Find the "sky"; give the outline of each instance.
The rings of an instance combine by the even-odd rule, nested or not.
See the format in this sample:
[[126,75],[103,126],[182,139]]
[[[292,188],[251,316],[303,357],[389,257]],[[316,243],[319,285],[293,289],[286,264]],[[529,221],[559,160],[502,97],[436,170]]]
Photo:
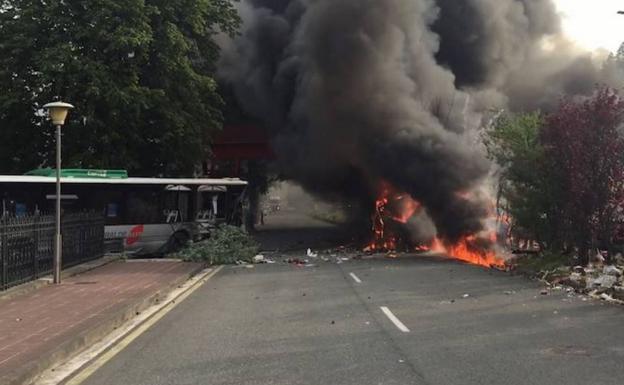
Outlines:
[[618,15],[617,10],[624,10],[624,0],[555,0],[560,12],[563,17],[563,26],[566,34],[584,48],[592,50],[602,48],[612,51],[616,51],[619,46],[624,40],[624,15]]

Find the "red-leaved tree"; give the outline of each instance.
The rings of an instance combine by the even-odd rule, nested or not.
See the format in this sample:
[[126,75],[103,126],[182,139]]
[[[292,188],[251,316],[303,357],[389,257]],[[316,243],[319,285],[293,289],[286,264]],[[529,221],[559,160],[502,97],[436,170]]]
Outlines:
[[620,220],[624,194],[624,139],[621,131],[624,121],[624,101],[614,90],[601,86],[590,99],[579,101],[568,99],[563,100],[558,109],[547,117],[541,138],[557,189],[556,194],[556,212],[560,217],[555,219],[563,246],[571,250],[576,248],[583,262],[587,262],[590,250],[599,247],[610,248],[617,222]]

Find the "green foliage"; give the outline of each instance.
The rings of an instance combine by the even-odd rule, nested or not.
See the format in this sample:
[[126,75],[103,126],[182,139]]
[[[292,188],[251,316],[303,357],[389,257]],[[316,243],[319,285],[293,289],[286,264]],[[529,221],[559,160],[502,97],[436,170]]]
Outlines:
[[192,244],[177,255],[178,257],[186,261],[199,262],[206,262],[214,265],[229,264],[233,264],[238,261],[251,262],[254,256],[258,254],[259,246],[254,239],[238,227],[228,226],[223,226],[216,229],[208,240]]
[[624,78],[624,43],[621,44],[616,53],[611,53],[603,63],[602,74],[602,78],[607,80],[608,84],[620,84]]
[[513,219],[513,231],[523,238],[537,239],[543,245],[556,243],[556,227],[552,223],[556,215],[554,202],[556,197],[555,188],[552,182],[551,171],[545,158],[545,151],[540,142],[540,131],[544,123],[544,118],[539,112],[515,115],[507,114],[499,116],[486,132],[485,140],[489,155],[501,168],[500,173],[499,196],[500,202]]
[[515,260],[516,271],[532,274],[535,274],[555,271],[564,266],[572,264],[571,258],[558,252],[547,251],[539,255],[532,254],[521,256]]
[[64,161],[67,167],[86,168],[124,168],[141,175],[176,175],[191,174],[204,153],[211,134],[220,129],[222,100],[218,94],[213,76],[219,51],[213,37],[219,32],[234,34],[240,21],[230,1],[223,0],[71,0],[60,2],[45,2],[29,0],[7,0],[0,3],[0,87],[0,127],[3,137],[0,147],[0,172],[21,172],[38,166],[51,164],[54,155],[52,129],[41,115],[41,105],[56,99],[62,99],[76,105],[64,130]]
[[624,102],[615,91],[601,86],[593,96],[583,100],[563,99],[557,109],[544,118],[538,113],[515,115],[504,115],[498,118],[486,133],[486,144],[490,156],[501,166],[499,194],[512,219],[513,230],[520,238],[538,240],[544,248],[556,253],[562,251],[578,253],[581,262],[587,262],[590,250],[598,248],[610,248],[622,222],[622,207],[624,200],[624,139],[620,132],[624,119]]

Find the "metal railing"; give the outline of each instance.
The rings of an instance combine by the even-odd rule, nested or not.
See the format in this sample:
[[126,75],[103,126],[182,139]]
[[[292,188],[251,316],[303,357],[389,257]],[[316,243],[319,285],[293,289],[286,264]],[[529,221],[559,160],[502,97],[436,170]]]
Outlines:
[[[17,217],[9,216],[0,217],[0,290],[1,290],[33,280],[52,272],[52,264],[54,253],[54,228],[55,224],[53,215],[29,215]],[[65,214],[62,221],[63,246],[62,257],[62,267],[67,268],[102,256],[104,249],[104,217],[93,213]]]

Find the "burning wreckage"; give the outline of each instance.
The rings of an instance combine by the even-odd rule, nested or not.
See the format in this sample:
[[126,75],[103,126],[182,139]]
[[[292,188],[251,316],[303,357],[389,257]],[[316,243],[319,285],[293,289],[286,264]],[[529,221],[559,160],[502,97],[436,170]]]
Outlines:
[[387,184],[383,182],[380,195],[375,204],[375,211],[372,217],[374,240],[363,249],[368,252],[401,250],[409,252],[431,252],[445,255],[469,263],[488,267],[505,268],[505,260],[496,251],[498,244],[497,240],[498,236],[495,228],[484,230],[477,234],[463,236],[457,241],[453,243],[439,238],[433,225],[424,212],[425,208],[406,193],[395,193]]
[[553,0],[319,0],[245,0],[237,3],[243,22],[242,35],[221,41],[222,54],[218,72],[221,82],[231,89],[244,113],[264,123],[271,131],[280,174],[301,184],[306,190],[330,201],[346,201],[357,208],[356,222],[371,218],[373,238],[366,250],[388,250],[403,249],[440,251],[467,262],[500,267],[505,261],[495,253],[496,237],[495,214],[487,194],[478,193],[490,182],[492,168],[479,141],[479,131],[495,110],[549,109],[563,94],[589,95],[596,83],[610,83],[588,53],[580,52],[562,33],[559,17]]

